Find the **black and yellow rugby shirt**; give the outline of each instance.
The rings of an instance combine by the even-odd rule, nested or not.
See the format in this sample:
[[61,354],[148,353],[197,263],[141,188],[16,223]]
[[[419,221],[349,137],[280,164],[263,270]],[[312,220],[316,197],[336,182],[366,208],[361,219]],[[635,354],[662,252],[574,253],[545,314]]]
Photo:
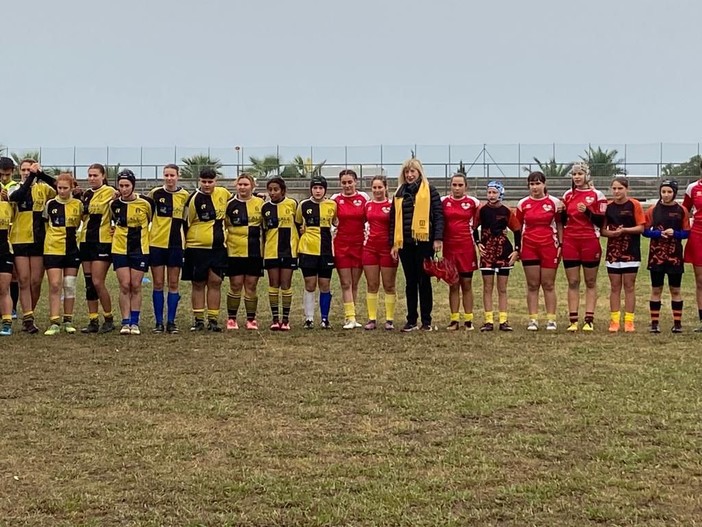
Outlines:
[[277,203],[267,202],[262,206],[263,226],[265,232],[264,253],[264,259],[296,258],[298,253],[299,233],[295,221],[295,217],[298,204],[294,199],[287,197]]
[[333,256],[331,227],[336,216],[336,202],[329,199],[325,199],[320,202],[315,202],[313,199],[309,198],[302,201],[298,206],[296,214],[296,223],[302,226],[303,232],[298,245],[298,253],[316,256]]
[[189,196],[184,213],[186,234],[186,248],[200,248],[204,249],[225,248],[225,237],[224,222],[227,204],[232,197],[229,191],[222,187],[214,187],[212,194],[206,194],[199,190],[194,191]]
[[262,258],[262,208],[265,201],[259,197],[253,196],[245,201],[235,197],[228,202],[226,210],[225,224],[226,228],[226,244],[229,257],[249,257]]
[[103,185],[97,189],[89,189],[84,192],[81,198],[83,205],[83,221],[79,238],[80,243],[99,243],[110,244],[112,241],[111,228],[111,211],[110,206],[115,196],[115,189],[107,185]]
[[13,227],[10,233],[10,240],[12,244],[19,244],[44,243],[45,227],[43,216],[46,203],[56,195],[55,189],[42,181],[36,180],[37,175],[31,174],[22,185],[10,194],[9,199],[17,204],[13,221]]
[[15,213],[15,204],[8,201],[0,201],[0,255],[5,255],[12,254],[12,248],[9,240],[13,217]]
[[149,255],[149,224],[153,216],[154,205],[149,197],[138,196],[133,201],[124,201],[120,198],[111,203],[112,221],[115,228],[112,243],[112,254],[134,256]]
[[60,255],[64,256],[70,254],[78,253],[77,231],[81,223],[83,212],[83,205],[81,201],[75,198],[70,198],[64,201],[59,196],[48,201],[44,214],[47,225],[46,233],[44,243],[44,255]]
[[161,186],[150,191],[148,195],[154,203],[155,211],[150,230],[150,243],[151,247],[183,249],[183,227],[185,206],[190,193],[181,187],[172,192]]

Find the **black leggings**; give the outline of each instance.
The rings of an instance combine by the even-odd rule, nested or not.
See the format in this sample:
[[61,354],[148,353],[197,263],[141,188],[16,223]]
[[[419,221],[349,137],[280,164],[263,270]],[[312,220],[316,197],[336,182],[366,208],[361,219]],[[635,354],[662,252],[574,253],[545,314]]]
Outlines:
[[403,248],[399,250],[399,255],[406,281],[405,289],[407,306],[407,322],[411,324],[417,324],[418,318],[418,298],[421,312],[421,324],[426,325],[431,325],[432,319],[433,296],[431,278],[424,272],[423,265],[424,259],[433,257],[433,244],[429,242],[423,242],[415,243],[405,243]]

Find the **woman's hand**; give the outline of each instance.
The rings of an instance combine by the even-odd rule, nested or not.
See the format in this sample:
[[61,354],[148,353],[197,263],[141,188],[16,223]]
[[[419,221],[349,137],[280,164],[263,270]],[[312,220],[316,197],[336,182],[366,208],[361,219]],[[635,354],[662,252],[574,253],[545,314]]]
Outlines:
[[434,252],[442,252],[443,248],[443,241],[439,240],[435,240],[433,243],[433,246]]
[[482,243],[478,243],[477,246],[480,256],[483,257],[485,256],[485,247]]
[[399,256],[399,251],[397,248],[393,247],[390,252],[390,254],[393,259],[393,260],[397,261]]

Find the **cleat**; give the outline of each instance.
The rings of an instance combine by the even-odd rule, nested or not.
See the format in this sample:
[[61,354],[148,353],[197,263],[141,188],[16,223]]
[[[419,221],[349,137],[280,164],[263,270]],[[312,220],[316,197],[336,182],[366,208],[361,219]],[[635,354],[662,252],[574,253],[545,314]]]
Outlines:
[[649,328],[649,332],[651,333],[655,333],[657,334],[661,332],[660,329],[660,327],[658,323],[652,323]]
[[285,320],[280,323],[280,331],[290,331],[291,328],[290,327],[289,321]]
[[39,332],[39,328],[35,325],[34,320],[35,319],[31,319],[23,321],[23,324],[22,331],[26,332],[30,334],[35,334]]
[[279,321],[276,320],[272,322],[273,323],[269,326],[269,330],[274,331],[278,331],[281,329],[281,325]]
[[121,334],[119,335],[130,335],[131,333],[131,326],[128,324],[124,324],[126,325],[122,325],[122,326],[119,333]]
[[103,334],[111,332],[115,330],[116,328],[113,320],[105,320],[100,328],[98,332],[99,334]]
[[634,322],[632,322],[626,321],[624,327],[624,332],[626,333],[630,333],[635,332],[635,327]]
[[576,322],[571,322],[567,329],[568,332],[576,332],[579,330],[578,323]]
[[489,332],[494,330],[494,325],[495,324],[486,322],[480,328],[480,332]]
[[694,329],[693,331],[696,333],[702,333],[702,322],[701,325]]
[[259,329],[257,321],[255,319],[253,320],[247,320],[246,323],[246,329],[249,330],[257,330]]
[[671,328],[671,332],[676,334],[683,333],[683,329],[681,325],[677,325],[677,324]]
[[434,329],[432,325],[430,324],[422,324],[420,328],[419,327],[420,331],[424,331],[428,332],[430,331],[434,331]]
[[534,319],[531,319],[527,326],[527,331],[538,331],[539,327],[538,325],[538,321]]
[[385,324],[384,329],[387,331],[392,331],[395,329],[393,321],[386,321]]
[[374,330],[377,328],[377,324],[375,320],[370,320],[363,326],[364,330]]
[[594,323],[592,322],[585,322],[582,327],[582,331],[590,332],[594,331]]
[[548,331],[556,331],[557,329],[557,322],[552,320],[547,322],[546,329]]
[[99,320],[97,319],[91,319],[86,327],[81,328],[81,333],[86,334],[94,333],[98,333],[100,329]]
[[13,309],[11,314],[12,318],[12,320],[17,320],[18,317],[16,309]]
[[449,325],[446,328],[446,330],[451,331],[455,331],[459,329],[459,322],[457,321],[451,321]]
[[308,329],[309,330],[314,329],[314,321],[311,319],[307,319],[304,324],[303,327],[304,329]]
[[505,321],[505,322],[499,324],[499,329],[500,331],[509,332],[513,331],[513,329],[509,322]]
[[406,325],[400,330],[403,332],[411,332],[419,329],[419,328],[416,323],[414,324],[409,323],[404,324]]
[[357,327],[356,322],[354,319],[346,319],[344,324],[341,328],[347,330],[354,329]]
[[136,324],[132,324],[130,328],[130,334],[133,335],[141,335],[141,332],[139,326]]
[[169,334],[178,334],[179,332],[177,325],[173,322],[168,322],[166,326],[166,332]]
[[44,335],[49,336],[53,336],[59,334],[61,330],[60,326],[57,324],[51,324],[49,328],[44,332]]
[[156,324],[152,332],[156,334],[160,334],[164,333],[165,329],[163,324]]
[[207,330],[213,332],[222,332],[223,328],[218,325],[218,321],[214,319],[209,319],[207,325]]
[[64,322],[63,325],[63,331],[68,334],[75,334],[77,330],[76,329],[72,322]]
[[608,330],[611,333],[615,333],[619,331],[620,329],[620,323],[616,321],[610,321],[609,327]]
[[11,324],[2,324],[2,326],[0,329],[0,336],[11,336],[12,334],[12,328]]
[[196,319],[190,329],[191,332],[204,331],[205,329],[205,325],[203,320]]
[[234,330],[238,330],[239,328],[238,323],[236,319],[231,319],[231,318],[227,320],[226,329],[229,331]]
[[475,328],[472,321],[465,321],[464,324],[464,330],[467,331],[473,331]]
[[320,325],[321,329],[328,330],[332,329],[332,327],[328,319],[322,319]]

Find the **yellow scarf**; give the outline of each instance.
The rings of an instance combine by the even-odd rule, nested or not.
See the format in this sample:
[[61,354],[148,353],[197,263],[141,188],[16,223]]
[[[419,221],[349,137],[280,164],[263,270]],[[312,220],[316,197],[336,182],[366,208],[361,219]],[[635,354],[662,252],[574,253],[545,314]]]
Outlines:
[[[430,196],[430,191],[429,186],[424,177],[420,182],[419,188],[415,197],[414,209],[412,219],[411,232],[413,240],[417,242],[429,242],[429,232]],[[403,211],[402,207],[403,201],[403,196],[394,196],[395,215],[394,248],[399,249],[403,247]]]

